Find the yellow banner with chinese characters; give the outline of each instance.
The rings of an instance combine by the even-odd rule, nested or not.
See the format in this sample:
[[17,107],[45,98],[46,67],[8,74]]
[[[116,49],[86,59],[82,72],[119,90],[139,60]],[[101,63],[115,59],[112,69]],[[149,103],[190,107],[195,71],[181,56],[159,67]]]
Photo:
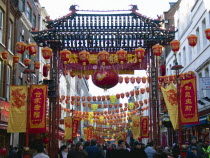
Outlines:
[[132,117],[132,121],[133,133],[133,139],[138,139],[139,136],[140,138],[140,117],[136,115]]
[[72,117],[65,117],[64,120],[64,137],[65,141],[67,139],[72,139]]
[[88,129],[89,128],[85,127],[83,128],[84,140],[87,140],[88,134]]
[[10,86],[10,99],[9,116],[7,132],[10,133],[22,132],[26,132],[27,108],[27,100],[28,90],[27,86]]
[[175,86],[172,83],[166,88],[161,87],[162,92],[166,105],[172,125],[174,129],[174,130],[178,129],[178,111],[177,94],[177,90]]

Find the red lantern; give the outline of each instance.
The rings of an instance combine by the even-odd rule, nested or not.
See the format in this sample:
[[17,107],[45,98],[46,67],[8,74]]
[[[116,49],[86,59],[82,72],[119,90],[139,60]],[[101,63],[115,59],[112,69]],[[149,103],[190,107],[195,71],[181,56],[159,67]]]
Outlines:
[[188,44],[193,47],[196,46],[197,42],[198,36],[194,35],[195,34],[191,34],[191,35],[187,37],[188,41]]
[[13,57],[13,61],[15,64],[19,63],[20,57],[18,55],[14,55]]
[[116,98],[119,99],[120,99],[120,94],[116,94]]
[[147,104],[148,103],[147,99],[144,99],[144,103]]
[[137,95],[139,95],[139,90],[136,90],[135,93]]
[[50,65],[49,64],[45,64],[43,67],[43,76],[46,77],[48,76],[48,73],[50,69]]
[[120,94],[122,99],[123,99],[125,95],[126,94],[122,93]]
[[143,94],[145,93],[145,89],[143,88],[140,89],[142,95]]
[[52,55],[52,49],[48,47],[45,47],[41,49],[43,58],[46,60],[50,59]]
[[88,64],[90,55],[90,53],[85,50],[84,50],[80,52],[79,53],[79,61],[83,64],[81,65],[85,65],[84,66]]
[[146,83],[147,79],[147,77],[142,77],[142,83]]
[[126,92],[126,96],[127,98],[131,95],[130,94],[129,92]]
[[138,61],[138,62],[142,62],[143,59],[145,54],[145,49],[144,49],[140,47],[134,50],[136,57]]
[[126,51],[122,49],[116,52],[116,53],[118,56],[118,60],[120,64],[124,64],[124,63],[126,60],[127,55],[127,51]]
[[109,63],[109,53],[103,50],[104,51],[99,52],[98,55],[98,62],[103,65],[107,65],[105,64]]
[[210,39],[210,28],[209,28],[205,30],[206,37],[209,41]]
[[165,65],[161,65],[160,68],[160,72],[161,76],[165,76],[166,74],[166,66]]
[[2,156],[6,155],[7,151],[6,148],[2,148],[0,149],[0,153]]
[[70,143],[73,143],[73,141],[74,140],[70,139],[69,138],[68,143],[72,144]]
[[44,144],[48,144],[49,142],[49,138],[46,137],[42,139],[42,141]]
[[141,77],[136,77],[136,82],[139,84],[141,81]]
[[133,85],[135,82],[135,77],[131,77],[130,80],[130,81]]
[[119,78],[119,83],[122,83],[123,81],[123,77],[121,75]]
[[40,62],[39,61],[35,61],[34,64],[34,66],[36,70],[40,69]]
[[78,75],[78,78],[81,79],[82,79],[82,75]]
[[127,75],[124,79],[126,84],[130,83],[129,82],[129,77]]
[[75,77],[75,73],[72,71],[70,71],[70,75],[72,78]]
[[9,59],[8,58],[8,54],[10,54],[6,51],[5,51],[0,54],[2,54],[2,58],[5,60]]
[[174,53],[175,54],[179,51],[180,45],[180,41],[176,40],[174,40],[170,42],[170,46],[172,50]]
[[150,87],[146,87],[146,92],[149,93],[150,89]]
[[100,101],[101,101],[102,96],[101,98],[101,96],[97,96],[97,100]]
[[134,96],[134,91],[130,91],[130,95],[133,96]]
[[138,140],[141,141],[142,140],[141,137],[138,137]]
[[85,75],[85,79],[88,80],[89,79],[89,75]]
[[23,42],[17,42],[16,45],[16,52],[20,54],[23,54],[26,48],[26,44]]
[[91,101],[91,97],[89,95],[87,98],[87,101]]
[[96,101],[96,96],[94,96],[92,97],[93,101]]
[[95,72],[92,77],[92,80],[95,85],[99,87],[104,89],[108,89],[114,87],[116,85],[117,85],[119,78],[117,74],[113,71],[109,70],[100,70],[96,72]]
[[25,58],[23,61],[25,66],[28,67],[30,62],[32,61],[28,58]]
[[61,51],[60,52],[60,56],[61,60],[65,63],[63,64],[67,64],[68,60],[69,61],[71,53],[69,50],[65,49]]
[[158,59],[162,53],[163,46],[158,44],[157,44],[152,47],[153,53]]
[[67,76],[68,74],[68,70],[64,70],[63,73],[64,76]]
[[34,43],[30,44],[28,44],[27,47],[27,49],[30,55],[35,56],[37,51],[36,48],[36,44]]

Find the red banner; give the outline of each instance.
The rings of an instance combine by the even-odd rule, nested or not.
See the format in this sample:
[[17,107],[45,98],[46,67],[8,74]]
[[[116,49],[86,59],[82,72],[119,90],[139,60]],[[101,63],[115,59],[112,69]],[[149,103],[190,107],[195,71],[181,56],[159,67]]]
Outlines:
[[93,137],[93,127],[88,127],[88,131],[87,138],[91,140]]
[[73,122],[72,127],[73,125],[72,133],[72,137],[75,138],[77,137],[78,127],[79,129],[80,121],[82,119],[75,117],[73,118]]
[[7,102],[3,100],[0,99],[0,121],[4,122],[8,122],[9,110],[9,102]]
[[187,79],[183,79],[181,80],[180,89],[180,100],[181,110],[180,108],[181,116],[181,123],[182,125],[197,124],[199,123],[198,111],[197,100],[197,90],[196,77],[192,77]]
[[141,119],[141,138],[149,138],[149,126],[148,125],[149,121],[149,117],[147,116],[142,116]]
[[30,90],[30,110],[29,121],[30,119],[29,126],[29,133],[46,133],[46,105],[47,89],[47,85],[31,85]]

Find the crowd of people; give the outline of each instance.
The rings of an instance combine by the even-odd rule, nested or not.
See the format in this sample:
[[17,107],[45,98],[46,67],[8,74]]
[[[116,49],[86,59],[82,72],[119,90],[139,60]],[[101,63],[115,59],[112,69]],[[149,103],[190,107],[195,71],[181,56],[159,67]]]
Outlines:
[[[71,144],[71,146],[63,145],[60,148],[58,157],[61,158],[180,158],[181,156],[188,158],[210,158],[210,145],[209,145],[201,140],[197,141],[196,137],[192,137],[191,142],[186,148],[184,152],[186,156],[183,156],[180,152],[179,145],[175,143],[173,144],[172,148],[166,147],[165,148],[156,145],[152,142],[150,142],[146,145],[138,141],[134,142],[133,144],[129,144],[123,140],[119,140],[116,146],[114,143],[110,144],[106,143],[103,145],[99,144],[95,139],[83,143],[79,141],[75,144]],[[49,158],[45,149],[42,145],[36,147],[36,153],[30,157],[37,158]],[[8,154],[8,158],[23,158],[23,155],[21,153],[21,149],[14,148],[11,146]]]

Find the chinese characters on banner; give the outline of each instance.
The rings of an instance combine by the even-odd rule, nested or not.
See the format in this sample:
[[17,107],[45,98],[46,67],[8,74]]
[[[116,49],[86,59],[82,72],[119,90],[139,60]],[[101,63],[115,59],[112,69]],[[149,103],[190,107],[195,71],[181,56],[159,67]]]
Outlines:
[[65,117],[64,120],[64,137],[65,141],[67,139],[72,139],[72,117]]
[[196,78],[194,75],[193,77],[186,79],[181,80],[180,87],[180,100],[181,110],[180,108],[181,116],[181,124],[184,125],[195,124],[199,123],[198,111],[197,102],[197,96],[196,92],[197,92]]
[[73,127],[72,132],[72,137],[75,138],[77,137],[78,128],[80,123],[80,118],[76,117],[74,117],[73,119],[73,123],[72,127],[73,125],[72,129]]
[[140,124],[141,128],[141,138],[149,138],[149,130],[148,132],[149,128],[148,124],[149,122],[149,117],[147,116],[142,116],[141,119],[141,126]]
[[132,117],[133,131],[133,139],[137,139],[140,135],[140,117],[136,115]]
[[27,86],[10,86],[10,103],[9,114],[9,118],[7,132],[10,133],[22,132],[26,132],[26,128],[27,110],[27,100],[28,90]]
[[151,68],[151,75],[152,85],[151,83],[152,91],[152,99],[153,101],[157,100],[157,90],[158,92],[157,87],[157,81],[156,72],[156,68],[152,67],[154,68]]
[[46,133],[46,105],[47,89],[47,85],[31,85],[30,90],[30,113],[29,118],[30,116],[29,127],[29,133]]

